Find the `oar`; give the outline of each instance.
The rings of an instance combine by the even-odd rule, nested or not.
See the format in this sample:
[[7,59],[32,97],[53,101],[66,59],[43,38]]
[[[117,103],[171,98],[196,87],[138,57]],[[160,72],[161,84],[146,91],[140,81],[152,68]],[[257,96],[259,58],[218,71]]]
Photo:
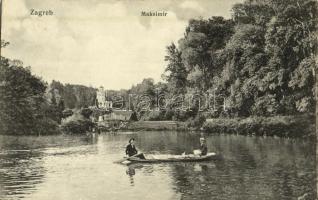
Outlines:
[[123,157],[125,158],[115,161],[113,162],[115,163],[122,163],[122,162],[127,160],[129,157]]

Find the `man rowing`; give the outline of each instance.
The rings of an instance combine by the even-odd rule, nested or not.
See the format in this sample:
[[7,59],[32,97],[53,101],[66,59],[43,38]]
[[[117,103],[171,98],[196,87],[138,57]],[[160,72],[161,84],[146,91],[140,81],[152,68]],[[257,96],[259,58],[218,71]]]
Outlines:
[[138,155],[138,152],[136,148],[134,143],[135,139],[133,138],[132,137],[129,141],[129,143],[126,147],[126,151],[125,151],[127,156],[130,157],[134,156],[135,157],[142,158],[140,159],[145,159],[144,155],[142,154],[144,153],[139,153]]

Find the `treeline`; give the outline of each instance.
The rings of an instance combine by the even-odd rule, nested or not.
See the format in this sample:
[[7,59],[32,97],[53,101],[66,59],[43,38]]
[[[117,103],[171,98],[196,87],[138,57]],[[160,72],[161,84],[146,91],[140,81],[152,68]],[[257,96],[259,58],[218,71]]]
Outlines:
[[225,102],[227,109],[220,108],[211,113],[213,117],[226,116],[255,116],[292,115],[302,113],[314,112],[315,108],[314,89],[315,65],[315,57],[317,45],[316,37],[317,11],[317,2],[312,0],[250,0],[243,3],[234,5],[232,9],[232,19],[226,20],[221,17],[213,17],[207,20],[199,19],[190,21],[183,37],[178,41],[178,45],[172,44],[168,46],[166,60],[168,64],[166,70],[166,78],[169,94],[213,94],[225,97]]
[[[23,66],[23,62],[18,60],[12,60],[1,56],[0,75],[0,134],[13,134],[17,135],[32,134],[52,134],[61,133],[61,127],[62,119],[75,114],[76,117],[85,122],[85,130],[90,127],[86,108],[94,104],[96,97],[96,89],[84,86],[67,84],[64,85],[57,81],[53,81],[49,84],[45,82],[39,77],[31,73],[31,68]],[[1,48],[5,48],[9,43],[1,39]]]
[[[165,82],[154,83],[153,79],[147,78],[140,83],[127,90],[116,91],[112,90],[107,91],[108,96],[113,102],[114,108],[132,110],[136,112],[139,120],[175,120],[184,121],[192,119],[227,117],[268,116],[283,115],[294,115],[306,113],[313,113],[315,109],[314,89],[315,65],[315,58],[317,43],[315,35],[317,20],[317,2],[312,0],[250,0],[232,6],[232,18],[214,17],[207,19],[194,19],[190,20],[183,37],[178,40],[177,44],[172,43],[166,48],[167,54],[164,58],[167,64],[163,77]],[[75,109],[96,105],[96,88],[78,85],[62,84],[54,80],[49,86],[48,90],[50,95],[49,99],[56,98],[63,101],[64,108]]]
[[[49,102],[46,97],[46,91],[47,85],[38,77],[32,74],[29,67],[23,67],[21,61],[8,59],[1,56],[0,75],[0,134],[14,134],[18,135],[27,134],[52,134],[59,133],[58,125],[61,121],[64,106],[53,102]],[[3,48],[7,43],[1,41],[1,47]]]
[[[69,125],[62,123],[62,119],[75,114],[73,118],[77,118],[69,123],[77,123],[77,121],[84,122],[77,126],[83,132],[92,126],[91,122],[88,120],[87,107],[95,104],[96,92],[94,88],[78,85],[62,84],[56,81],[52,81],[49,85],[39,77],[31,73],[31,67],[24,67],[22,62],[18,60],[11,60],[1,56],[0,75],[0,134],[13,134],[17,135],[32,134],[41,135],[61,133]],[[2,41],[2,48],[9,43]],[[62,129],[59,127],[62,124]]]
[[179,39],[177,44],[173,43],[166,47],[167,53],[165,57],[167,64],[163,77],[166,83],[156,83],[151,79],[145,79],[140,83],[128,90],[125,96],[126,107],[138,112],[139,119],[152,120],[199,120],[205,118],[262,116],[295,115],[307,113],[312,114],[315,109],[314,87],[316,62],[315,58],[317,46],[316,34],[317,14],[317,2],[312,0],[250,0],[232,6],[232,19],[225,19],[221,17],[213,17],[209,19],[194,19],[190,20],[183,37]]
[[167,62],[164,77],[167,83],[155,85],[151,80],[146,79],[139,85],[132,88],[129,92],[134,93],[142,92],[153,97],[164,92],[167,98],[179,96],[178,101],[170,101],[165,110],[157,114],[159,119],[195,117],[199,110],[194,107],[199,105],[194,103],[186,110],[175,109],[180,107],[180,103],[186,103],[188,97],[200,96],[198,97],[210,96],[207,101],[217,101],[218,107],[209,107],[212,103],[207,103],[202,99],[191,99],[201,103],[200,109],[205,116],[214,118],[219,117],[273,116],[278,115],[295,115],[305,113],[313,113],[315,109],[314,89],[315,65],[316,67],[315,57],[317,46],[316,36],[317,12],[317,2],[312,0],[261,0],[250,0],[243,3],[234,5],[232,9],[232,19],[225,19],[221,17],[213,17],[209,19],[191,19],[185,30],[184,37],[180,38],[177,45],[173,43],[167,47],[167,54],[165,58]]
[[53,99],[53,101],[58,101],[56,102],[62,101],[65,107],[65,108],[72,109],[78,109],[87,107],[92,106],[96,104],[96,89],[92,87],[89,87],[81,85],[67,84],[63,84],[57,81],[53,80],[49,85],[47,91],[47,95],[48,99]]
[[[208,19],[192,19],[187,26],[183,37],[178,40],[177,44],[173,43],[166,47],[167,54],[164,58],[167,64],[163,77],[164,82],[154,83],[153,79],[148,78],[128,90],[122,90],[118,91],[110,90],[107,93],[112,100],[114,108],[132,110],[136,112],[138,120],[169,120],[188,121],[190,127],[201,127],[206,118],[241,117],[313,114],[315,109],[314,87],[316,63],[315,58],[317,46],[316,32],[317,16],[317,2],[313,0],[248,0],[243,3],[235,4],[232,9],[232,19],[225,19],[221,17],[212,17]],[[31,73],[30,68],[23,67],[21,62],[1,57],[0,76],[0,133],[25,134],[45,134],[58,132],[58,127],[65,114],[70,115],[76,110],[96,105],[96,88],[78,85],[64,84],[57,81],[48,84]],[[1,47],[7,46],[7,42],[1,41]],[[70,112],[64,112],[68,109],[74,109]]]

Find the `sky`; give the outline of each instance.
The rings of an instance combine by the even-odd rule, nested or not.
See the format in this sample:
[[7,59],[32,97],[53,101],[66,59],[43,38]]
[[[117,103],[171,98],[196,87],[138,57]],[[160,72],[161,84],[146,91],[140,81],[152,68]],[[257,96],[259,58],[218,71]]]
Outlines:
[[[11,42],[2,52],[3,56],[23,61],[24,66],[31,66],[32,72],[46,81],[57,80],[63,83],[79,84],[96,87],[103,86],[107,89],[128,89],[134,84],[141,82],[143,78],[153,78],[156,82],[161,80],[161,76],[167,64],[164,60],[166,53],[166,46],[172,43],[176,43],[183,35],[189,19],[202,17],[206,19],[212,16],[222,16],[230,19],[232,5],[243,1],[241,0],[114,0],[3,0],[3,9],[1,39]],[[167,17],[149,17],[141,16],[141,11],[167,11]],[[53,10],[53,15],[39,17],[30,14],[32,9],[37,10]]]

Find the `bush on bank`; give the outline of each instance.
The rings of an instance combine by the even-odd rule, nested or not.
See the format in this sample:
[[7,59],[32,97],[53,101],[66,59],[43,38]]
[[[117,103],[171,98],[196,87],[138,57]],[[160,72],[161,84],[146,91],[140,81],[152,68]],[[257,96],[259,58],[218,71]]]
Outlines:
[[70,121],[62,125],[62,131],[65,133],[77,134],[81,134],[85,133],[91,129],[94,125],[91,121],[87,120],[76,120],[74,121]]
[[95,125],[93,122],[83,116],[79,113],[75,113],[74,115],[68,118],[62,122],[61,129],[63,133],[70,134],[81,134],[86,133],[86,132],[91,130]]
[[61,132],[60,127],[59,129],[59,124],[55,121],[51,119],[47,118],[45,118],[38,121],[35,127],[37,131],[37,135],[51,135],[60,134]]
[[202,115],[198,114],[198,115],[194,117],[187,120],[186,123],[188,128],[192,128],[196,129],[201,128],[204,123],[205,123],[206,119],[204,115]]
[[315,135],[315,116],[311,115],[298,115],[296,116],[286,116],[264,117],[259,117],[237,118],[224,118],[208,119],[203,125],[203,130],[207,132],[220,133],[227,133],[247,135],[271,136],[288,137],[311,137]]

